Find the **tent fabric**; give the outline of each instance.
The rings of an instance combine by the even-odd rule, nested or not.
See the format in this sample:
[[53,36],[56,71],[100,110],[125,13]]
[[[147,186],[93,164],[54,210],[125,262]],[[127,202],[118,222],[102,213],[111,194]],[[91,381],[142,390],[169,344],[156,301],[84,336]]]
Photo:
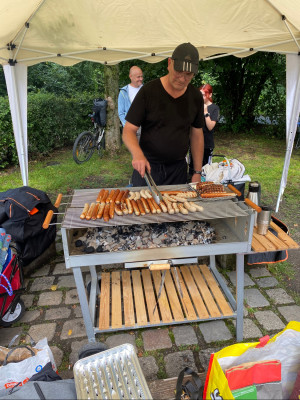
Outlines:
[[126,59],[140,58],[149,62],[156,62],[171,55],[174,48],[180,43],[189,41],[197,47],[201,58],[224,53],[235,53],[240,56],[251,54],[257,50],[298,54],[299,46],[293,38],[300,40],[300,6],[298,0],[214,0],[213,4],[207,0],[190,0],[186,2],[175,0],[142,0],[138,1],[124,0],[1,0],[0,9],[0,58],[2,65],[13,59],[28,65],[47,60],[63,65],[71,65],[84,60],[115,64]]
[[295,122],[299,114],[300,38],[300,0],[213,0],[190,0],[186,2],[179,0],[112,0],[0,0],[0,64],[4,65],[15,136],[24,186],[28,184],[27,147],[27,119],[26,115],[27,101],[24,89],[26,67],[41,62],[50,61],[67,66],[86,60],[111,65],[127,60],[140,59],[151,63],[158,62],[170,56],[177,45],[184,42],[191,42],[197,47],[201,59],[205,60],[230,55],[241,57],[248,56],[258,51],[275,52],[294,56],[294,60],[287,72],[288,85],[298,82],[298,92],[287,93],[287,150],[279,195],[281,199],[284,189],[293,145],[292,141],[296,131]]

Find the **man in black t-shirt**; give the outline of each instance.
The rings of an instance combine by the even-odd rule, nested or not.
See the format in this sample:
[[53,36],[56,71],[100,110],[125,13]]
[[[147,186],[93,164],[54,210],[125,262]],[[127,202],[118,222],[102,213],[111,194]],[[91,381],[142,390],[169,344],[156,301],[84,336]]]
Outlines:
[[[145,186],[144,174],[146,169],[150,172],[157,185],[182,184],[187,182],[187,171],[186,156],[190,144],[194,163],[195,172],[192,178],[192,182],[197,182],[201,180],[201,174],[204,143],[202,126],[204,125],[203,99],[200,92],[189,83],[198,71],[199,57],[197,49],[191,43],[185,43],[178,46],[168,60],[168,74],[159,79],[155,79],[143,86],[137,94],[126,116],[126,123],[123,130],[123,140],[132,155],[132,163],[134,170],[132,177],[132,186]],[[140,125],[143,128],[139,144],[136,138],[136,133]]]

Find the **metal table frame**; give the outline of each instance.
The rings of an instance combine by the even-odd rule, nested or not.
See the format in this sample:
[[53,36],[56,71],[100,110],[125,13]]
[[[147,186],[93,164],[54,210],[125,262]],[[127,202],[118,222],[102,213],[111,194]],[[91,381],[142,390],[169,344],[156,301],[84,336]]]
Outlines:
[[[181,246],[169,248],[161,248],[155,249],[156,253],[155,259],[184,259],[193,257],[210,256],[210,268],[219,284],[223,290],[232,307],[236,312],[235,316],[236,320],[236,337],[237,341],[243,341],[243,312],[244,290],[244,254],[249,253],[251,250],[254,220],[254,213],[245,205],[241,203],[241,207],[245,210],[249,211],[250,222],[248,228],[247,241],[235,241],[223,243],[192,245],[194,246]],[[141,251],[141,250],[126,252],[125,261],[123,252],[100,253],[85,255],[70,255],[68,244],[68,229],[62,227],[61,231],[64,251],[66,268],[72,268],[83,316],[84,321],[89,342],[95,342],[95,334],[102,332],[98,328],[94,328],[98,278],[96,268],[97,265],[113,264],[117,263],[147,261],[152,260],[153,251],[150,255],[149,249]],[[223,278],[216,268],[215,255],[236,254],[236,272],[237,276],[236,295],[236,300],[232,295]],[[91,274],[91,281],[90,296],[88,300],[85,285],[83,279],[81,268],[88,266]]]

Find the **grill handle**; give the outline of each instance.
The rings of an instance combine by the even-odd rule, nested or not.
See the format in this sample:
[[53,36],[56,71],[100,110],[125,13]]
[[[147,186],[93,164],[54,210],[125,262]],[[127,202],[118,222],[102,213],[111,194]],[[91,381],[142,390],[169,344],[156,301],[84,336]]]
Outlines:
[[149,269],[153,271],[164,270],[169,270],[170,268],[170,264],[168,263],[164,264],[150,264]]

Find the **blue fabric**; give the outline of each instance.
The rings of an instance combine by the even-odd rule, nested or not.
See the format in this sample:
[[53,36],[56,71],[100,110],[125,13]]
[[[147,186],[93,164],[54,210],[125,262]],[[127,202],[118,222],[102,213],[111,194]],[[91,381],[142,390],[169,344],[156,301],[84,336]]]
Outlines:
[[120,89],[120,90],[118,98],[118,111],[119,117],[123,127],[125,126],[126,120],[125,118],[128,111],[131,105],[131,103],[129,97],[128,85],[125,86]]

